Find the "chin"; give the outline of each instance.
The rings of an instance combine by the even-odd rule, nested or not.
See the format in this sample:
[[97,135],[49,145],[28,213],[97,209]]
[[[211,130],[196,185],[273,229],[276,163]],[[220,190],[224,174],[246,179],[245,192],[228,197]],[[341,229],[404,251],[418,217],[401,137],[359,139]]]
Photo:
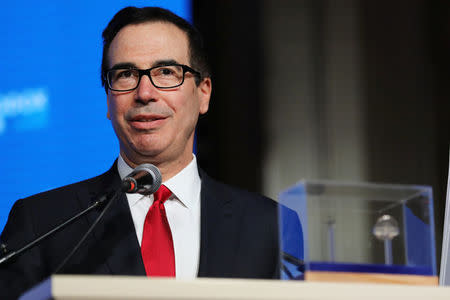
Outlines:
[[155,157],[159,155],[163,152],[163,149],[152,147],[143,147],[145,148],[140,148],[134,149],[137,154],[141,156],[150,157]]
[[150,158],[159,156],[164,150],[165,148],[161,145],[156,144],[158,143],[153,142],[149,142],[135,141],[134,143],[128,144],[122,144],[121,147],[130,159],[135,158],[132,160],[139,160],[142,158],[148,157]]
[[157,137],[152,135],[148,135],[146,136],[142,136],[132,139],[130,145],[132,149],[139,153],[153,153],[159,151],[160,151],[166,147],[160,138]]

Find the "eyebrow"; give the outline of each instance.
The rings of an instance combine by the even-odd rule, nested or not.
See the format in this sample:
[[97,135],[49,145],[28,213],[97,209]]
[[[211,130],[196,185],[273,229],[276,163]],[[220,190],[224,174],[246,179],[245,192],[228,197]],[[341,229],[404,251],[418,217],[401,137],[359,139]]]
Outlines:
[[153,67],[169,65],[178,64],[178,62],[176,60],[172,59],[169,59],[165,60],[160,60],[156,61],[153,65]]
[[[129,62],[125,62],[121,63],[118,63],[112,66],[111,69],[111,70],[120,69],[128,69],[132,68],[139,69],[136,65],[136,64]],[[154,63],[153,63],[152,67],[156,67],[169,65],[178,64],[178,63],[176,60],[172,59],[168,59],[166,60],[159,60]]]
[[118,69],[122,69],[137,68],[135,64],[130,62],[125,62],[121,63],[118,63],[112,66],[111,69],[112,70]]

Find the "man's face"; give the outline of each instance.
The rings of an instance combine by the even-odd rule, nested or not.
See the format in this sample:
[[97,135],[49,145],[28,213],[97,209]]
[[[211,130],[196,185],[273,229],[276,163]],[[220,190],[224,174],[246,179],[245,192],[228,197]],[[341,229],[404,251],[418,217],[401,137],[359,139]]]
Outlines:
[[[125,160],[132,166],[147,162],[158,164],[168,164],[172,163],[185,164],[192,159],[192,152],[194,131],[199,114],[207,113],[211,90],[211,83],[209,78],[202,81],[198,87],[195,83],[195,76],[187,71],[184,83],[179,87],[168,89],[159,89],[153,86],[147,75],[142,76],[139,86],[134,91],[122,92],[108,91],[107,99],[108,111],[107,115],[110,120],[119,139],[121,153]],[[169,61],[190,66],[188,40],[186,34],[171,23],[152,22],[135,25],[129,25],[121,29],[111,43],[108,54],[109,68],[120,65],[126,65],[141,69],[147,69]]]

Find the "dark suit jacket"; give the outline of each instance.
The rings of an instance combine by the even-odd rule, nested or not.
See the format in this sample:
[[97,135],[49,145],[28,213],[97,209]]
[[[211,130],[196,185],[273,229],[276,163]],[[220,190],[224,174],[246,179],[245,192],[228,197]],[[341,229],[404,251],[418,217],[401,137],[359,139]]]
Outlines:
[[[211,179],[204,172],[200,172],[202,181],[201,194],[201,236],[199,277],[270,278],[277,276],[278,264],[278,233],[276,204],[273,200],[228,186]],[[116,163],[108,172],[94,178],[22,199],[16,202],[11,211],[7,223],[1,236],[1,241],[7,244],[9,250],[17,250],[28,242],[86,208],[103,194],[110,192],[121,185]],[[146,275],[132,219],[126,197],[124,193],[113,205],[79,249],[60,273],[81,274]],[[19,294],[48,277],[68,254],[100,213],[99,209],[90,212],[85,216],[4,266],[0,267],[0,299],[15,299]]]

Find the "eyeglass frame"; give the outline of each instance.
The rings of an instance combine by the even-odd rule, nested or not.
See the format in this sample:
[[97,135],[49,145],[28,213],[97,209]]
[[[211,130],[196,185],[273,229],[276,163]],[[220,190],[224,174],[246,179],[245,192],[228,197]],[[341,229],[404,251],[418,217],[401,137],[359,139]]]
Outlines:
[[[183,64],[172,63],[170,64],[159,65],[148,69],[140,69],[133,67],[120,67],[108,69],[105,76],[106,81],[108,88],[112,91],[123,92],[132,91],[138,88],[143,75],[147,75],[149,78],[153,86],[159,89],[170,89],[175,88],[180,86],[184,83],[185,79],[185,73],[188,72],[201,79],[201,73],[188,66]],[[177,66],[181,67],[183,71],[183,75],[181,83],[174,86],[166,87],[162,87],[158,86],[154,83],[151,75],[150,74],[151,70],[158,68],[165,67],[169,67],[172,66]],[[135,70],[139,72],[139,77],[135,88],[124,90],[118,90],[111,87],[108,74],[115,70]]]

